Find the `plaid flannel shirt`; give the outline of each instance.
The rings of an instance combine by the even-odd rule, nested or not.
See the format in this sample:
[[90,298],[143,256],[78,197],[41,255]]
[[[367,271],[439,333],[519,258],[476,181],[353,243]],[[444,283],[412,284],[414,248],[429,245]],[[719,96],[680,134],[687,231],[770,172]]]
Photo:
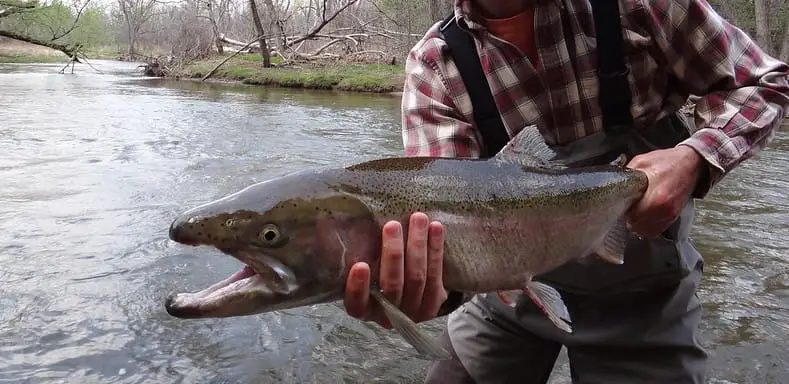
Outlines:
[[[695,129],[690,138],[679,144],[693,147],[709,164],[709,179],[700,192],[704,194],[738,164],[764,148],[789,111],[789,67],[764,52],[741,30],[725,21],[705,0],[620,0],[625,54],[633,100],[631,111],[637,127],[645,127],[681,107],[691,94],[700,96],[695,109]],[[464,20],[474,38],[482,65],[506,129],[511,137],[527,126],[536,124],[549,144],[562,145],[602,130],[601,110],[598,105],[594,24],[588,0],[534,0],[534,36],[540,61],[537,71],[518,48],[488,33],[477,19],[469,0],[456,0],[455,17]],[[404,146],[406,156],[479,157],[482,149],[481,136],[474,125],[471,101],[438,29],[440,22],[433,25],[410,52],[406,62],[406,77],[402,101]],[[562,12],[566,13],[568,30],[563,27]]]

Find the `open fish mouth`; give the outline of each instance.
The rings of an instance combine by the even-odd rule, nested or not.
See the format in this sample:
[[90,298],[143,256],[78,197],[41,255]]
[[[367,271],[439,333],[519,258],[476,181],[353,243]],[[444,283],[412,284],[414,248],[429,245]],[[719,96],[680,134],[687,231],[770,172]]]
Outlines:
[[200,318],[242,316],[254,314],[270,310],[272,304],[285,301],[298,287],[293,271],[278,260],[254,251],[227,252],[245,264],[242,269],[225,279],[197,292],[172,294],[166,299],[165,306],[166,311],[172,316],[180,318]]

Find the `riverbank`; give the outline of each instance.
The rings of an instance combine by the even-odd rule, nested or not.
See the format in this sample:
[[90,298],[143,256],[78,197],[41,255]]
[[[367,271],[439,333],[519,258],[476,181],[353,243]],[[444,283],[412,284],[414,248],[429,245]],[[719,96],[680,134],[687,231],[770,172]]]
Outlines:
[[[273,67],[264,68],[259,54],[239,54],[222,65],[210,78],[215,79],[235,81],[251,85],[273,86],[293,88],[322,89],[362,92],[387,93],[401,92],[404,80],[404,69],[402,65],[329,62],[301,62],[284,66],[279,58],[272,58]],[[218,56],[193,62],[172,72],[169,76],[200,79],[228,56]]]
[[53,63],[64,62],[69,59],[65,57],[60,58],[51,56],[42,56],[20,55],[0,55],[0,63],[31,63],[29,64],[38,63]]

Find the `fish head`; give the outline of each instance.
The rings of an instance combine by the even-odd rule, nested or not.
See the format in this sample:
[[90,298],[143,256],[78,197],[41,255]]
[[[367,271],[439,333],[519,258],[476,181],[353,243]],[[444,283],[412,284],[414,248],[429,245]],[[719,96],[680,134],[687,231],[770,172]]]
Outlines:
[[168,297],[165,306],[170,315],[182,318],[198,318],[243,316],[336,300],[342,297],[348,270],[353,263],[364,260],[374,267],[380,248],[380,227],[370,209],[358,198],[342,191],[326,180],[309,175],[297,174],[253,185],[220,199],[184,212],[171,223],[169,235],[174,242],[193,246],[208,245],[241,261],[245,266],[238,272],[226,279],[198,292],[173,294]]

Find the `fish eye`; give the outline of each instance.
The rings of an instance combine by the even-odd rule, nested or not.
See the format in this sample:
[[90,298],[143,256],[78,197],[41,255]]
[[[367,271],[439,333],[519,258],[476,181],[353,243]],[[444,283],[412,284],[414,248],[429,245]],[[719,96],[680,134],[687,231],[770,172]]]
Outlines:
[[266,224],[260,232],[259,236],[261,240],[268,244],[274,244],[278,242],[280,238],[280,232],[278,228],[273,224]]

